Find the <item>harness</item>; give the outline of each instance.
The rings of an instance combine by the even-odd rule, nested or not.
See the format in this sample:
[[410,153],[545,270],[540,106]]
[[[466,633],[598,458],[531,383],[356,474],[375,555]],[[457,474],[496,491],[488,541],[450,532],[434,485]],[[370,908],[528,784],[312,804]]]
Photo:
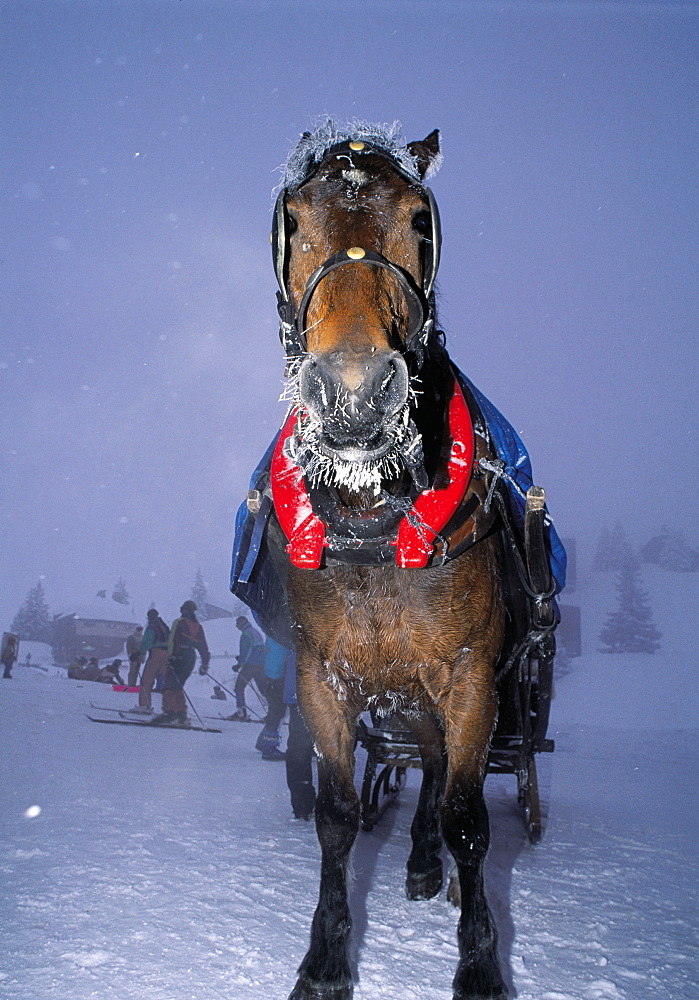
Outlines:
[[[311,300],[322,279],[343,266],[377,266],[395,275],[408,307],[408,327],[403,349],[419,371],[428,356],[444,357],[447,398],[441,452],[431,487],[420,489],[414,482],[396,495],[382,494],[373,510],[348,509],[331,486],[308,483],[295,459],[294,443],[305,416],[303,409],[292,408],[278,436],[253,475],[246,501],[237,517],[231,589],[249,605],[266,631],[287,644],[291,639],[286,599],[286,572],[272,555],[284,545],[291,565],[308,571],[335,564],[392,565],[409,570],[441,565],[457,557],[502,522],[505,545],[512,554],[521,593],[529,608],[529,627],[499,673],[502,677],[531,650],[550,642],[558,615],[553,594],[565,584],[565,552],[541,504],[536,531],[525,531],[525,492],[531,485],[531,468],[526,450],[515,431],[484,396],[447,360],[435,327],[434,287],[439,261],[441,234],[438,211],[432,191],[388,152],[369,140],[350,140],[331,146],[321,160],[296,184],[281,189],[275,205],[271,237],[273,261],[278,284],[279,335],[287,358],[287,371],[293,371],[307,352],[306,317]],[[333,254],[310,275],[296,310],[290,293],[289,276],[291,221],[287,205],[288,194],[304,186],[332,156],[346,158],[354,168],[358,157],[370,154],[380,157],[424,196],[430,215],[430,237],[423,242],[423,276],[420,286],[409,271],[377,252],[354,246]],[[276,542],[266,531],[273,510],[284,537]],[[539,572],[532,573],[530,550],[535,552]],[[524,535],[540,536],[533,550]]]
[[287,365],[303,357],[307,350],[305,320],[310,301],[320,282],[337,268],[353,264],[369,265],[387,270],[397,279],[408,304],[409,319],[405,345],[406,352],[415,356],[419,368],[422,363],[425,348],[434,329],[434,286],[438,269],[441,244],[441,230],[438,209],[432,191],[407,172],[390,153],[369,141],[354,140],[338,143],[330,148],[323,159],[295,189],[310,180],[329,158],[346,158],[354,165],[355,158],[369,154],[380,157],[424,196],[429,207],[431,236],[422,242],[425,256],[421,288],[409,271],[377,252],[359,247],[352,247],[332,255],[312,273],[307,282],[297,311],[294,306],[289,287],[289,252],[290,218],[286,205],[290,189],[286,187],[280,191],[275,205],[271,237],[273,261],[279,289],[277,299],[280,322],[279,336],[287,358]]
[[462,386],[453,374],[440,466],[432,486],[412,496],[398,497],[385,496],[374,510],[358,511],[347,508],[327,487],[308,487],[302,470],[295,462],[291,445],[299,418],[298,410],[291,411],[282,429],[273,452],[270,471],[271,495],[278,521],[288,541],[287,551],[291,564],[304,569],[318,569],[324,561],[369,564],[392,563],[401,568],[423,568],[434,563],[441,564],[465,550],[465,537],[471,545],[488,531],[496,515],[485,508],[486,485],[479,467],[473,463],[485,455],[485,436],[478,415],[478,438]]

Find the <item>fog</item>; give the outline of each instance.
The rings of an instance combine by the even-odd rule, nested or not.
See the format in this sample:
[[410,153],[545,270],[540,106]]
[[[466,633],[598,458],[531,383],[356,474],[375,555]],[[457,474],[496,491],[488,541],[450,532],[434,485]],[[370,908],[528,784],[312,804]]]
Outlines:
[[225,602],[234,516],[255,463],[284,416],[279,399],[283,372],[268,235],[278,169],[302,130],[325,118],[402,122],[407,141],[441,129],[445,164],[432,182],[444,225],[439,314],[454,360],[509,418],[529,446],[537,482],[545,486],[560,535],[594,540],[600,528],[621,519],[633,541],[643,542],[661,523],[684,530],[695,545],[697,244],[696,177],[698,12],[694,3],[477,3],[430,0],[219,2],[203,0],[5,0],[0,11],[2,130],[0,358],[2,483],[0,493],[3,629],[39,577],[53,613],[123,579],[139,610],[154,602],[169,614],[186,597],[200,567],[213,601]]

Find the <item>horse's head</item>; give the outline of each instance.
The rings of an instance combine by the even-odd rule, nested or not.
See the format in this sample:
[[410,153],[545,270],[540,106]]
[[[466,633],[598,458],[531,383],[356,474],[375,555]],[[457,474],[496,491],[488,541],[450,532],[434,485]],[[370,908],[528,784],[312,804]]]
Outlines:
[[425,347],[433,328],[433,288],[439,253],[439,229],[436,205],[422,179],[439,156],[439,139],[436,130],[424,140],[399,147],[389,136],[359,130],[350,134],[329,133],[306,133],[291,159],[296,171],[279,197],[275,213],[274,256],[280,287],[282,334],[295,383],[299,420],[295,442],[297,459],[311,479],[357,490],[367,486],[378,492],[381,480],[407,469],[419,485],[425,486],[420,437],[411,418],[412,382],[422,363]]

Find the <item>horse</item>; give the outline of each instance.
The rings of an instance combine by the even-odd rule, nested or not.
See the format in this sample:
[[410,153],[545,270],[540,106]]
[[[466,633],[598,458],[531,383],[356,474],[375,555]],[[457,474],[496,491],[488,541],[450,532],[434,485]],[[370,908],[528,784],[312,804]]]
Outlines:
[[356,726],[363,713],[397,717],[415,736],[422,762],[422,785],[411,829],[412,847],[407,863],[406,895],[416,901],[435,897],[443,885],[441,851],[444,840],[455,862],[461,910],[458,926],[459,959],[453,981],[453,1000],[505,1000],[507,992],[497,955],[497,932],[484,889],[484,863],[491,835],[483,789],[491,738],[498,714],[497,669],[512,640],[513,621],[506,608],[507,551],[492,502],[494,455],[476,403],[451,363],[436,322],[435,284],[440,252],[440,223],[434,196],[425,182],[441,160],[439,132],[406,144],[395,128],[357,124],[342,130],[331,124],[304,134],[291,156],[274,212],[272,246],[279,291],[280,334],[285,351],[292,406],[271,458],[272,523],[284,540],[284,577],[296,648],[298,702],[316,749],[319,781],[314,820],[321,849],[320,889],[308,946],[289,1000],[350,1000],[352,993],[348,875],[350,853],[360,825],[360,805],[354,782]]

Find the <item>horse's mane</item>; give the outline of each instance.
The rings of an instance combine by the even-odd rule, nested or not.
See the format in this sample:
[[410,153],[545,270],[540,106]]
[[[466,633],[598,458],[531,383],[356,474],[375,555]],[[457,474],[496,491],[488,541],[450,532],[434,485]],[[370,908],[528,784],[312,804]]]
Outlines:
[[[380,147],[393,157],[405,173],[417,181],[421,181],[417,158],[407,146],[400,122],[386,123],[371,123],[356,119],[338,124],[330,119],[311,132],[306,131],[290,154],[283,170],[283,186],[292,189],[299,187],[323,160],[328,150],[339,143],[354,139],[367,141]],[[432,176],[440,166],[441,156],[435,160],[426,176]]]

